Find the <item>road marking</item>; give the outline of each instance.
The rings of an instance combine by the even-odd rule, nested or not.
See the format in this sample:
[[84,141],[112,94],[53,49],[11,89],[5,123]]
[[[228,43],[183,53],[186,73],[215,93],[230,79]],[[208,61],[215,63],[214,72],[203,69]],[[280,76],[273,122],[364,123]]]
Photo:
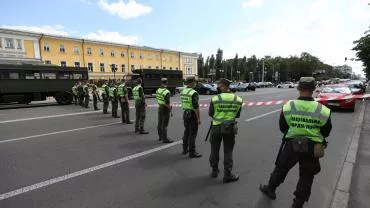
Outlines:
[[182,144],[182,140],[176,142],[158,147],[153,149],[148,150],[128,156],[112,161],[95,166],[75,172],[71,173],[45,181],[28,186],[20,188],[16,190],[1,194],[0,197],[0,201],[9,198],[19,195],[54,184],[64,181],[96,171],[113,166],[120,164],[124,162],[144,156],[150,154],[163,150],[164,150],[177,145]]
[[265,116],[275,113],[281,111],[281,109],[277,109],[279,110],[276,110],[266,113],[253,117],[245,120],[245,122],[249,122]]
[[95,128],[109,126],[121,123],[122,122],[116,122],[112,123],[98,125],[85,127],[73,129],[60,131],[48,133],[36,135],[24,137],[15,138],[11,139],[2,140],[1,139],[0,144],[12,142],[18,141],[25,140],[33,138],[48,136],[53,135],[59,134],[72,132],[76,131],[80,131]]

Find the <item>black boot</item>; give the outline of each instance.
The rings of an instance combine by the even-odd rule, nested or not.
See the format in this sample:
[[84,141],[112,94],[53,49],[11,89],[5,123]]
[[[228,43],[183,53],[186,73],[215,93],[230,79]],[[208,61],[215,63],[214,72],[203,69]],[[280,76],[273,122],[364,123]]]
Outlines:
[[163,142],[164,143],[173,143],[174,141],[170,139],[166,138],[168,139],[164,139]]
[[276,196],[275,189],[270,188],[268,185],[260,185],[260,188],[259,186],[260,191],[270,198],[271,200],[275,200],[276,198]]
[[239,180],[239,176],[234,174],[230,174],[232,173],[225,175],[223,179],[223,183],[227,183],[234,182]]
[[150,133],[143,130],[142,130],[138,133],[141,134],[148,134]]
[[188,154],[189,151],[187,149],[183,149],[182,155],[184,155]]
[[291,207],[292,208],[303,208],[304,201],[302,201],[298,199],[295,198],[293,201],[293,203]]
[[194,153],[189,153],[189,158],[198,158],[202,157],[202,155],[196,152],[192,152]]
[[220,169],[214,169],[216,168],[212,169],[211,177],[213,178],[217,178],[220,171],[218,170]]

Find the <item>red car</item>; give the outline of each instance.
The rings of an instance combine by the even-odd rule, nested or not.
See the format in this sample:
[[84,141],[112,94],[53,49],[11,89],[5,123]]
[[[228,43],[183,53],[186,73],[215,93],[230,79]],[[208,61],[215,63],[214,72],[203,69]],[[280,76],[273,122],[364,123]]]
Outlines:
[[344,84],[338,84],[334,85],[326,85],[318,95],[317,97],[318,102],[332,109],[347,109],[353,112],[355,111],[356,98],[353,97],[354,94],[348,86]]

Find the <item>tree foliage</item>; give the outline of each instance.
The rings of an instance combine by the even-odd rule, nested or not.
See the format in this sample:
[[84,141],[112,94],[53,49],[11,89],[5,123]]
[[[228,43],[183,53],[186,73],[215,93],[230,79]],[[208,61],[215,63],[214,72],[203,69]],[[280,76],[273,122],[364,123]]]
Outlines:
[[356,51],[357,60],[359,60],[363,62],[365,76],[370,79],[370,34],[364,34],[366,35],[357,40],[353,42],[355,45],[356,46],[352,49],[355,51]]

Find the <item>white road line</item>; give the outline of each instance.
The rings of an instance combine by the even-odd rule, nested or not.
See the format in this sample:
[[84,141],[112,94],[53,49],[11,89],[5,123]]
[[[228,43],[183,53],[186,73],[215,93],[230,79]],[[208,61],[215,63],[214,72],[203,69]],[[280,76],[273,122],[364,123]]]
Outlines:
[[251,118],[245,120],[245,122],[249,122],[262,117],[275,113],[281,111],[281,109],[277,109],[279,110],[276,110],[262,114]]
[[85,169],[75,172],[71,173],[45,181],[28,186],[20,188],[16,190],[1,194],[0,197],[0,201],[9,198],[19,195],[54,184],[67,180],[80,176],[96,171],[113,166],[120,164],[124,162],[144,156],[152,153],[167,149],[174,146],[181,144],[182,144],[182,141],[178,141],[173,143],[165,145],[152,149],[138,153],[128,156],[112,161]]
[[122,122],[116,122],[112,123],[98,125],[85,127],[73,129],[61,131],[53,132],[42,134],[30,136],[24,137],[14,138],[12,139],[0,140],[0,144],[12,142],[24,140],[40,137],[54,135],[59,134],[72,132],[76,131],[80,131],[95,128],[109,126],[121,123]]

